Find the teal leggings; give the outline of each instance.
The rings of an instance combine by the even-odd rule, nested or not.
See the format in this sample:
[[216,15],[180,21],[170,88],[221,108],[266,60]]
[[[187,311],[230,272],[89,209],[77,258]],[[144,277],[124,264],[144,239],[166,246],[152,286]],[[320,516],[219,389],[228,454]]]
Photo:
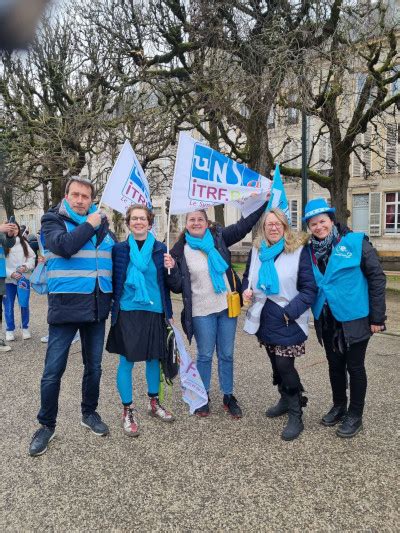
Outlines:
[[[135,363],[128,361],[125,356],[120,355],[119,365],[117,371],[117,378],[116,376],[117,387],[121,400],[123,404],[131,404],[133,399],[132,386],[132,371]],[[153,359],[146,362],[146,379],[148,387],[148,391],[149,395],[153,396],[158,394],[160,378],[160,364],[158,359]]]

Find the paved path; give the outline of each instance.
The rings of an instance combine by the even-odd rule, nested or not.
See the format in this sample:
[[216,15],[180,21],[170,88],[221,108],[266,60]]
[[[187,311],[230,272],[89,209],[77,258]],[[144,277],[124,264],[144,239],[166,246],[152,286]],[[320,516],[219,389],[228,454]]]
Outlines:
[[298,365],[311,402],[305,412],[305,431],[297,441],[286,443],[279,436],[284,420],[266,420],[264,410],[276,397],[265,355],[253,338],[240,333],[237,338],[236,369],[236,392],[246,415],[241,421],[233,421],[223,413],[214,371],[212,394],[212,417],[202,420],[190,416],[179,398],[179,386],[175,385],[173,405],[178,421],[172,426],[165,426],[145,416],[145,392],[143,365],[135,371],[136,395],[143,431],[138,439],[132,440],[122,434],[119,424],[121,411],[115,387],[115,357],[105,353],[100,412],[111,428],[111,437],[100,438],[86,432],[79,424],[79,409],[81,366],[78,344],[74,344],[62,388],[57,436],[44,456],[32,459],[26,454],[30,437],[35,428],[35,418],[39,404],[39,384],[46,347],[37,340],[46,332],[44,298],[33,297],[33,340],[14,342],[14,351],[0,355],[1,392],[0,416],[1,424],[0,529],[11,531],[41,530],[68,531],[101,530],[170,531],[394,531],[399,529],[398,467],[399,463],[399,337],[377,336],[371,341],[367,361],[369,385],[364,432],[349,441],[336,438],[334,430],[319,426],[319,418],[330,405],[326,360],[312,333],[305,356]]

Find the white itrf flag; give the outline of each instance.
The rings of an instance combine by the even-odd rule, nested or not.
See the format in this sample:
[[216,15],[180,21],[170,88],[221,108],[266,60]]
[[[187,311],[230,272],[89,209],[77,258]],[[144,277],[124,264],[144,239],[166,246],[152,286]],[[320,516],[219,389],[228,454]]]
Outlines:
[[193,414],[195,410],[205,405],[208,401],[208,396],[199,373],[195,364],[186,350],[183,338],[179,330],[173,325],[172,326],[174,331],[176,344],[179,353],[180,363],[179,372],[183,399],[189,406],[190,414]]
[[130,205],[135,204],[145,205],[150,208],[152,207],[150,196],[150,191],[148,182],[141,166],[130,143],[127,139],[123,146],[109,177],[102,195],[100,202],[125,215],[127,209]]
[[[271,181],[243,165],[216,151],[186,134],[180,133],[170,204],[170,214],[181,214],[222,204],[235,203],[241,209],[244,216],[246,216],[261,206],[265,199],[264,193],[268,192],[271,186]],[[255,198],[248,198],[255,193],[259,194],[258,203]],[[246,204],[252,206],[246,209]]]

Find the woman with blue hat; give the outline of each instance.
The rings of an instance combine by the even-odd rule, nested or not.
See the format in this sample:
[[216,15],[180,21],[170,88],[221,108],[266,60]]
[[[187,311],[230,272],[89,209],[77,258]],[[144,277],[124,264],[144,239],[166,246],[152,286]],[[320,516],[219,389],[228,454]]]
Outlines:
[[[371,335],[385,329],[385,277],[376,252],[364,234],[355,232],[335,221],[335,208],[329,206],[323,197],[307,202],[304,219],[311,233],[310,248],[315,278],[318,285],[318,295],[313,307],[317,337],[319,341],[324,347],[328,361],[329,373],[333,399],[333,405],[327,414],[322,417],[321,422],[324,426],[340,425],[336,432],[338,436],[348,438],[355,436],[362,428],[362,421],[367,385],[367,377],[364,363],[367,346]],[[346,369],[350,377],[350,401],[348,405]]]

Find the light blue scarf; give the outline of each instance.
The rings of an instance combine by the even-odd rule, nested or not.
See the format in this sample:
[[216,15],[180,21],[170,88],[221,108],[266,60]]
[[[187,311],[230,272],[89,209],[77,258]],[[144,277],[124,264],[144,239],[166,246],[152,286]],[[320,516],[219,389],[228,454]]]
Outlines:
[[214,240],[212,235],[209,229],[207,229],[203,237],[199,238],[191,236],[188,232],[185,232],[186,242],[192,249],[201,251],[207,254],[208,258],[208,264],[209,272],[215,293],[224,293],[227,289],[224,280],[223,275],[229,266],[215,247]]
[[266,295],[279,294],[279,280],[275,265],[274,260],[284,249],[284,240],[282,237],[278,242],[270,246],[266,244],[265,240],[262,241],[259,253],[259,258],[262,263],[259,272],[257,288],[263,291]]
[[128,236],[128,241],[130,249],[130,262],[128,267],[126,283],[130,287],[134,289],[134,296],[133,301],[142,304],[150,303],[149,295],[146,286],[144,274],[148,268],[148,265],[151,259],[155,237],[150,231],[140,251],[132,234]]
[[[75,212],[71,207],[66,199],[64,197],[63,201],[63,205],[67,211],[68,215],[76,224],[80,225],[86,222],[87,220],[87,216],[97,211],[97,207],[93,204],[90,205],[87,215],[81,215]],[[95,234],[91,239],[91,240],[96,247],[97,241],[97,237]],[[96,230],[101,226],[98,226],[94,229]]]

